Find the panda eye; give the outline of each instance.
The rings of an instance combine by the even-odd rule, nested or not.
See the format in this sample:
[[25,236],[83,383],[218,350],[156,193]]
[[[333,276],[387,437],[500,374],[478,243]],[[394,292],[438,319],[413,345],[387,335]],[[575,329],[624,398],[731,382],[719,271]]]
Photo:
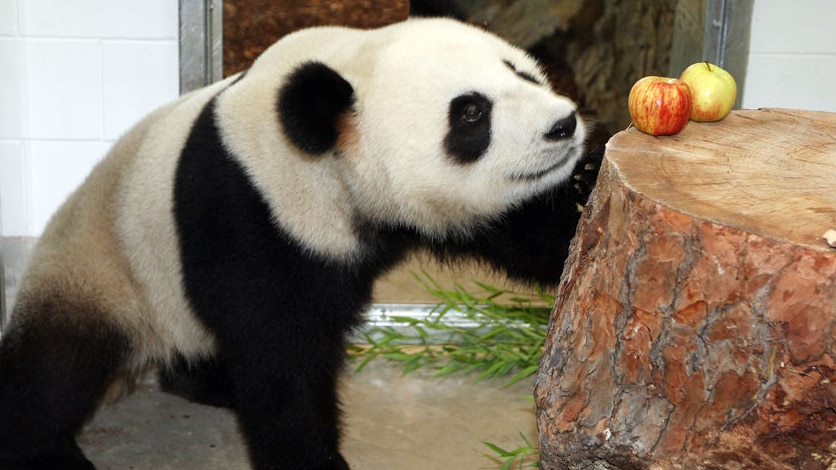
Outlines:
[[462,109],[461,118],[462,121],[469,124],[473,124],[477,122],[481,119],[483,115],[483,111],[481,107],[473,103],[468,104]]
[[451,126],[463,126],[466,128],[483,124],[489,121],[492,106],[492,102],[485,96],[477,92],[473,92],[456,97],[450,102],[449,117]]

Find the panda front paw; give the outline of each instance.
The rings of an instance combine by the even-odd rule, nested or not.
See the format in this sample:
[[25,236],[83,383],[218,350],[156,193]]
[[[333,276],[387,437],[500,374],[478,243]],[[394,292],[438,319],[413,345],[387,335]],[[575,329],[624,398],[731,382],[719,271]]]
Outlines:
[[586,204],[595,186],[603,159],[604,153],[604,147],[601,147],[587,154],[577,165],[572,176],[572,183],[574,190],[574,195],[577,209],[581,211]]

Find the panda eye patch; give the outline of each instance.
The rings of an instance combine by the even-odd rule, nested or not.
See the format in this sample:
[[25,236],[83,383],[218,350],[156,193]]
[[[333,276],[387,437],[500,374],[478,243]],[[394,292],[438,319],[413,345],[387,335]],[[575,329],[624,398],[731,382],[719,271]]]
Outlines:
[[491,121],[490,117],[493,103],[486,96],[476,92],[472,92],[457,97],[451,100],[449,108],[449,129],[444,141],[447,152],[453,159],[461,163],[469,163],[478,160],[487,150],[491,141]]

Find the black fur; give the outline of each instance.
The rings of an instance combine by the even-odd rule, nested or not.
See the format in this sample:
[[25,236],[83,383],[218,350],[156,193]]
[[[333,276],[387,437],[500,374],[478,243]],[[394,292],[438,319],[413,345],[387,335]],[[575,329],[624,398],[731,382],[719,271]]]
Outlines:
[[448,155],[460,163],[470,163],[479,159],[489,148],[491,141],[491,119],[492,103],[486,96],[475,92],[456,97],[450,103],[448,113],[448,132],[444,140],[444,145]]
[[216,407],[234,408],[235,403],[231,379],[225,364],[217,357],[212,357],[189,360],[181,356],[159,372],[159,384],[163,391],[203,404]]
[[544,136],[545,139],[553,141],[562,140],[570,138],[574,135],[577,127],[577,120],[576,115],[573,111],[570,115],[555,122],[550,129]]
[[182,154],[175,185],[175,216],[179,233],[185,291],[197,315],[217,337],[221,358],[231,381],[234,400],[253,463],[256,469],[281,468],[347,468],[338,451],[338,402],[335,389],[344,354],[344,335],[359,323],[361,310],[369,302],[373,280],[384,269],[400,259],[403,250],[398,242],[386,244],[383,249],[370,248],[368,257],[355,264],[345,264],[310,254],[271,220],[270,210],[237,162],[225,152],[213,118],[213,106],[209,106],[200,116]]
[[472,238],[448,240],[442,243],[430,243],[429,248],[442,259],[453,259],[461,257],[475,257],[486,261],[505,272],[509,277],[525,283],[537,283],[542,287],[556,286],[560,280],[568,253],[570,243],[575,234],[582,210],[586,204],[595,186],[604,155],[604,148],[600,147],[586,155],[577,163],[570,179],[564,183],[527,201],[519,207],[511,209],[493,223],[484,228]]
[[544,83],[533,75],[529,73],[522,71],[518,70],[516,66],[512,62],[505,60],[502,62],[511,70],[521,78],[533,84],[542,86]]
[[527,283],[535,282],[543,286],[554,286],[559,282],[565,260],[568,255],[569,244],[574,234],[580,215],[573,197],[574,190],[568,183],[533,198],[518,208],[509,211],[497,221],[483,229],[475,237],[465,240],[450,240],[441,244],[437,243],[430,245],[434,252],[443,259],[473,256],[487,261],[507,274],[511,278]]
[[287,79],[280,92],[277,106],[283,130],[291,141],[300,149],[307,153],[314,155],[322,154],[333,148],[337,142],[339,118],[350,110],[354,102],[354,92],[352,86],[339,74],[324,64],[317,62],[308,62],[298,67]]
[[458,2],[447,0],[412,0],[410,3],[409,15],[413,17],[443,17],[455,19],[463,22],[467,20],[465,11],[461,8]]
[[86,470],[94,468],[81,452],[75,441],[75,434],[94,411],[108,383],[123,364],[130,350],[129,342],[116,328],[101,319],[108,315],[90,306],[62,298],[40,299],[37,305],[27,304],[27,309],[39,312],[38,320],[16,325],[5,332],[0,347],[0,468],[7,470],[37,469]]

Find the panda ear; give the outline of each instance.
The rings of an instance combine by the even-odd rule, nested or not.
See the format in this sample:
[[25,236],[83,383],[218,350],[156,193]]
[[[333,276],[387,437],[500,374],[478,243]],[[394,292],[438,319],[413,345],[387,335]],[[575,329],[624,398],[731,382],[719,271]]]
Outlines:
[[280,121],[287,136],[300,150],[312,154],[322,154],[335,147],[338,137],[338,124],[342,115],[351,110],[354,102],[354,91],[351,85],[338,73],[323,63],[317,62],[307,62],[294,70],[286,80],[279,93],[278,106]]
[[467,22],[467,16],[457,1],[453,0],[410,0],[409,17],[422,17],[429,18],[436,17],[451,18],[463,22]]

